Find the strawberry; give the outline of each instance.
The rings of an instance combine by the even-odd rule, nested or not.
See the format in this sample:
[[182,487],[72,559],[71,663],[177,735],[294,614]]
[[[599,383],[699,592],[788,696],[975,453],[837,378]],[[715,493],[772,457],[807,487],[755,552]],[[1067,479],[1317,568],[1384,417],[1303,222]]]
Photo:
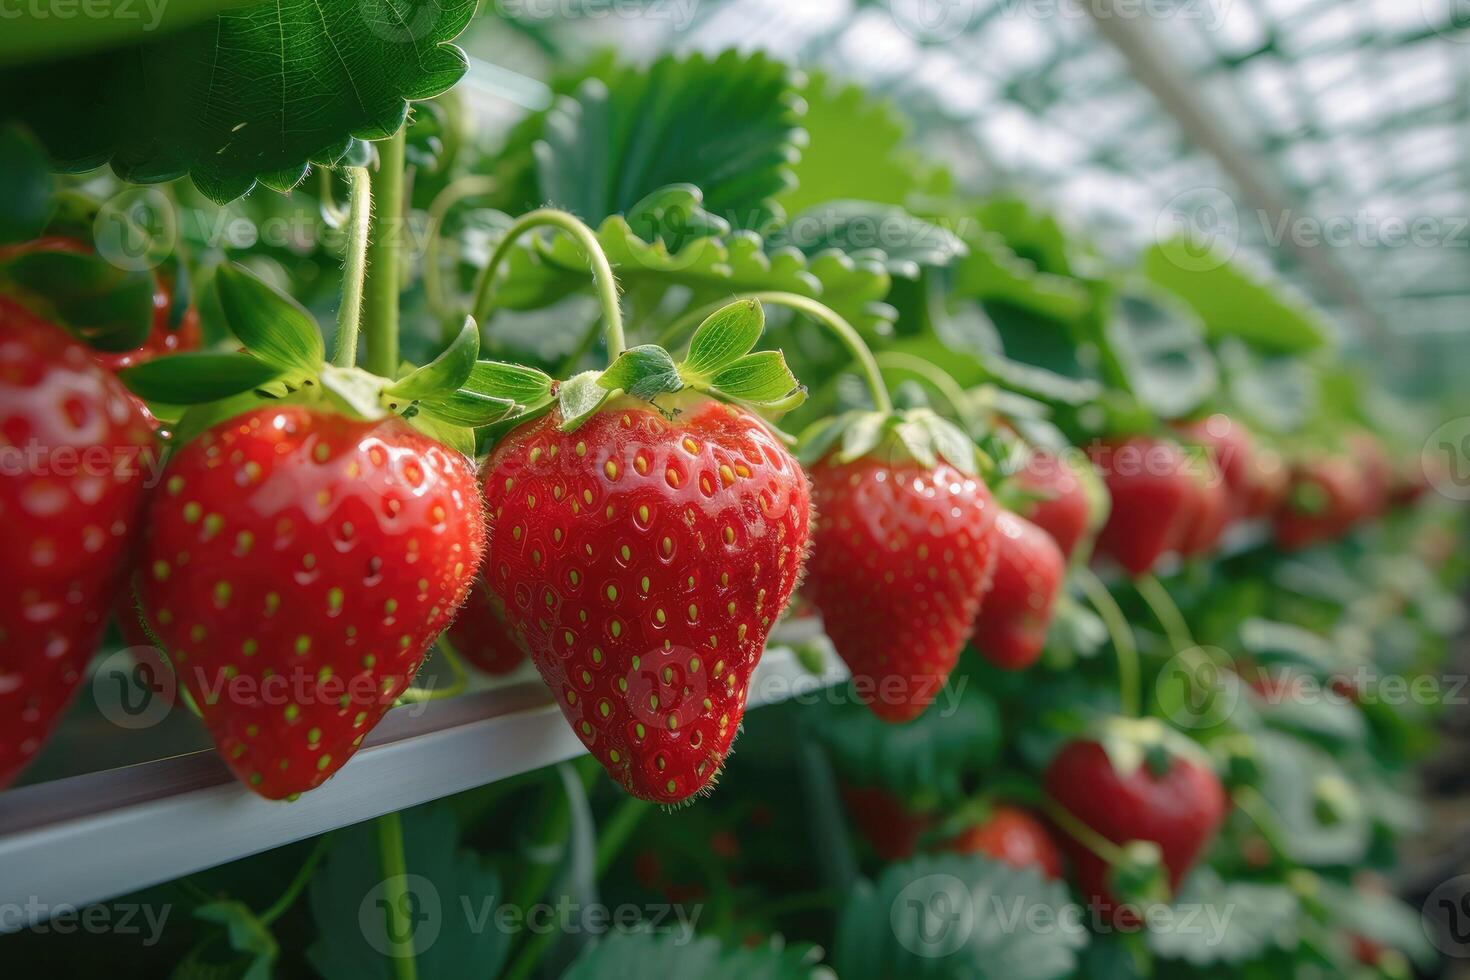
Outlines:
[[1369,520],[1380,516],[1387,510],[1396,479],[1395,468],[1380,438],[1370,431],[1359,429],[1348,434],[1345,440],[1348,453],[1358,468],[1361,491],[1358,520]]
[[1215,551],[1233,516],[1233,504],[1226,484],[1212,464],[1208,464],[1209,474],[1195,480],[1193,507],[1178,544],[1178,551],[1183,558],[1206,558]]
[[984,854],[1017,868],[1036,866],[1048,879],[1059,879],[1062,874],[1062,858],[1056,843],[1041,820],[1021,808],[1001,804],[992,806],[987,817],[971,826],[944,844],[944,849],[960,853]]
[[1036,525],[1008,511],[1000,510],[996,518],[995,552],[997,557],[991,586],[974,625],[973,642],[988,661],[1001,669],[1020,670],[1033,664],[1041,655],[1051,623],[1053,609],[1065,572],[1065,558],[1051,537]]
[[912,720],[927,708],[951,672],[979,613],[994,568],[997,506],[984,482],[942,461],[929,465],[916,461],[891,463],[870,455],[846,462],[829,455],[811,470],[819,520],[809,576],[810,595],[822,615],[827,634],[853,674],[855,691],[878,717],[891,723]]
[[8,300],[0,299],[0,452],[9,462],[0,471],[0,515],[10,536],[0,556],[0,577],[8,584],[0,610],[0,788],[9,783],[45,740],[74,692],[120,588],[138,526],[152,446],[151,434],[124,386],[94,363],[90,350]]
[[[1223,786],[1214,772],[1188,755],[1150,750],[1130,768],[1120,771],[1098,741],[1074,741],[1061,748],[1044,773],[1044,788],[1053,802],[1102,837],[1121,846],[1137,840],[1157,844],[1171,890],[1175,890],[1214,837],[1225,817],[1227,799]],[[1083,843],[1064,833],[1061,842],[1076,871],[1077,885],[1097,909],[1118,911],[1119,903],[1111,889],[1111,867]]]
[[345,764],[418,670],[430,645],[468,593],[486,542],[475,472],[469,460],[393,418],[364,422],[321,409],[291,405],[258,408],[219,424],[175,451],[149,510],[151,532],[135,579],[144,617],[171,657],[227,764],[252,790],[269,799],[288,798],[321,784]]
[[769,632],[797,585],[808,543],[811,495],[801,467],[759,419],[742,409],[699,397],[671,419],[630,397],[604,405],[573,431],[564,431],[561,409],[511,431],[486,462],[483,479],[495,548],[485,576],[566,717],[589,750],[629,793],[648,800],[674,804],[706,789],[717,776],[743,717],[751,676]]
[[1293,468],[1290,491],[1274,518],[1274,533],[1277,546],[1286,551],[1300,550],[1314,544],[1335,539],[1346,533],[1364,510],[1364,499],[1359,472],[1352,460],[1344,456],[1312,457]]
[[877,856],[886,863],[911,857],[917,850],[920,839],[934,823],[934,815],[913,809],[892,794],[882,788],[842,784],[841,794],[853,824],[868,842]]
[[1122,442],[1102,443],[1089,450],[1107,486],[1112,502],[1111,512],[1098,540],[1098,553],[1109,556],[1135,577],[1148,573],[1165,553],[1180,547],[1195,507],[1198,492],[1190,462],[1175,443],[1137,435]]
[[[1071,460],[1040,450],[1033,450],[1028,457],[1025,467],[1016,474],[1016,486],[1034,497],[1016,512],[1051,535],[1065,558],[1070,559],[1078,545],[1093,527],[1093,505],[1079,467],[1091,465],[1083,461]],[[1090,474],[1085,474],[1086,479],[1096,479]]]
[[519,636],[509,627],[503,603],[482,577],[477,577],[469,596],[446,635],[454,650],[479,670],[494,677],[511,673],[525,661],[528,653]]

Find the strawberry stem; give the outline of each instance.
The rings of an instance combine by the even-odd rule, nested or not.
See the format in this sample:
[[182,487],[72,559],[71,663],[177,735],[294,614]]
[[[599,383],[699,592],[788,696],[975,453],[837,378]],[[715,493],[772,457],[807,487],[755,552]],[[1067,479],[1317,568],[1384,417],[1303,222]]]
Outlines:
[[406,163],[406,124],[391,138],[378,144],[379,167],[372,179],[372,196],[374,200],[366,258],[367,262],[363,309],[367,370],[384,378],[394,378],[398,371],[399,294],[400,290],[399,255],[404,239],[404,175]]
[[286,889],[271,906],[261,913],[257,918],[264,926],[269,926],[281,917],[295,902],[326,854],[333,835],[328,833],[319,837],[307,859],[300,867]]
[[404,920],[408,898],[402,826],[399,814],[394,812],[379,817],[375,825],[381,873],[383,877],[383,909],[385,917],[385,938],[392,951],[389,955],[395,980],[416,980],[417,976],[413,937],[415,923]]
[[423,272],[426,302],[432,312],[442,320],[453,320],[456,314],[447,301],[440,261],[443,225],[450,210],[464,200],[489,193],[497,186],[495,178],[479,175],[467,175],[454,180],[435,196],[428,209],[428,237],[425,245]]
[[1041,800],[1041,807],[1054,824],[1093,854],[1110,866],[1118,866],[1126,861],[1126,855],[1121,847],[1084,823],[1064,807],[1048,796]]
[[451,683],[442,689],[411,687],[405,690],[398,700],[397,704],[414,704],[446,699],[463,693],[468,685],[468,675],[457,653],[442,633],[436,644],[453,674]]
[[594,285],[603,314],[608,360],[613,361],[624,352],[625,342],[617,282],[605,254],[592,229],[568,212],[555,209],[545,208],[529,212],[515,221],[498,244],[478,278],[472,306],[472,315],[477,323],[484,324],[494,308],[493,287],[496,274],[518,237],[537,227],[553,227],[570,235],[586,252],[592,269]]
[[1167,590],[1154,575],[1144,575],[1135,580],[1136,589],[1163,629],[1176,654],[1195,648],[1196,644],[1184,616]]
[[929,361],[898,351],[885,351],[875,356],[880,368],[909,373],[923,380],[949,405],[956,419],[971,433],[977,430],[975,414],[968,405],[969,399],[965,391],[952,376]]
[[789,308],[805,315],[823,326],[840,341],[857,363],[865,381],[876,409],[885,414],[893,413],[894,407],[876,359],[858,331],[843,317],[822,303],[799,294],[777,291],[756,291],[725,298],[719,302],[685,314],[665,329],[659,341],[665,346],[729,303],[751,300]]
[[1121,712],[1125,717],[1135,718],[1141,715],[1141,671],[1136,640],[1124,614],[1104,584],[1091,569],[1079,565],[1073,572],[1075,580],[1089,602],[1102,620],[1108,632],[1117,659]]
[[1240,786],[1232,793],[1232,801],[1255,825],[1266,842],[1279,856],[1288,857],[1289,853],[1282,841],[1281,830],[1281,819],[1270,803],[1258,790],[1251,786]]
[[365,168],[351,167],[345,169],[349,186],[347,246],[344,261],[342,296],[338,312],[336,346],[333,362],[337,367],[350,368],[356,363],[364,286],[371,215],[371,191],[370,176]]

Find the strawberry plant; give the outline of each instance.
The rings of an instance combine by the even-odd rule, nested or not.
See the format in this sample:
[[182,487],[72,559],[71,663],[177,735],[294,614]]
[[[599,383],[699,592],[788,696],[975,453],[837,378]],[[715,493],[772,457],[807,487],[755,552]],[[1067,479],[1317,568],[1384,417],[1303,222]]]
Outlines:
[[[897,107],[862,88],[752,50],[559,60],[542,87],[489,63],[487,39],[550,47],[544,23],[506,8],[478,19],[465,2],[204,1],[169,10],[158,36],[108,23],[44,33],[27,17],[0,34],[0,79],[19,94],[0,108],[0,513],[10,526],[0,633],[0,865],[15,833],[71,834],[139,805],[167,816],[170,787],[132,783],[180,762],[223,825],[249,815],[253,855],[167,883],[139,874],[141,907],[182,907],[153,943],[43,931],[49,909],[0,949],[17,971],[77,973],[134,960],[148,976],[499,977],[1220,977],[1428,975],[1454,946],[1422,894],[1393,894],[1451,702],[1446,651],[1463,626],[1465,515],[1453,502],[1465,448],[1427,435],[1452,411],[1426,390],[1406,399],[1343,354],[1331,315],[1254,266],[1166,237],[1128,256],[1036,197],[990,194],[998,180],[946,164]],[[116,662],[177,687],[179,707],[153,732],[132,731],[102,704]],[[154,763],[76,776],[77,757],[119,746]],[[118,840],[160,860],[173,841]],[[108,871],[137,863],[76,847]]]

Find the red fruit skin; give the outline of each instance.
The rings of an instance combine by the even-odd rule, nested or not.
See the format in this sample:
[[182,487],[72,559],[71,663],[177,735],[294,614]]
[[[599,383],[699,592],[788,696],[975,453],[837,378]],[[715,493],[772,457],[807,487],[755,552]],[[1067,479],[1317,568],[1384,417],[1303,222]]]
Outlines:
[[409,683],[470,587],[487,542],[476,475],[471,461],[392,418],[372,423],[300,406],[258,408],[220,424],[177,450],[150,505],[150,532],[135,581],[143,612],[198,706],[221,756],[240,780],[267,799],[284,799],[317,787],[342,767]]
[[1004,670],[1021,670],[1033,664],[1041,655],[1052,620],[1054,605],[1066,568],[1065,558],[1050,535],[1034,524],[1008,511],[1002,510],[997,514],[995,543],[996,561],[991,586],[975,622],[973,642],[987,661]]
[[877,856],[885,862],[898,861],[915,855],[920,837],[935,823],[933,815],[912,810],[900,800],[881,788],[842,784],[841,794],[853,824],[868,842]]
[[[1340,537],[1348,531],[1363,511],[1363,497],[1358,468],[1347,457],[1331,456],[1304,461],[1293,470],[1290,490],[1274,518],[1274,537],[1278,549],[1291,552]],[[1303,501],[1307,496],[1319,498],[1313,507]]]
[[152,435],[125,388],[93,361],[90,350],[17,305],[0,298],[0,458],[0,519],[8,536],[0,555],[0,577],[7,585],[0,597],[0,788],[8,784],[39,749],[73,695],[121,586],[139,527],[147,477],[152,471]]
[[590,752],[630,794],[652,801],[674,804],[706,789],[716,777],[743,717],[750,681],[769,632],[797,586],[808,544],[811,499],[805,474],[776,437],[752,414],[731,406],[703,400],[670,420],[647,408],[604,409],[572,433],[561,433],[558,413],[521,427],[502,440],[483,471],[495,550],[485,575],[567,719]]
[[1086,491],[1072,464],[1042,450],[1034,450],[1029,457],[1025,467],[1016,474],[1016,486],[1037,497],[1018,510],[1020,515],[1045,531],[1053,538],[1065,558],[1069,559],[1089,529],[1090,509]]
[[827,634],[853,674],[856,693],[882,721],[912,721],[928,707],[950,674],[974,626],[994,569],[997,507],[985,483],[944,464],[931,469],[912,462],[895,466],[865,457],[843,465],[824,460],[811,472],[818,519],[807,592],[822,615]]
[[1017,868],[1032,866],[1039,868],[1045,877],[1055,880],[1062,876],[1062,857],[1057,845],[1042,821],[1025,810],[1007,805],[995,805],[987,819],[969,828],[944,845],[944,849],[956,852],[984,854]]
[[1374,434],[1365,430],[1357,430],[1347,434],[1346,441],[1349,454],[1359,470],[1360,500],[1355,520],[1370,520],[1381,516],[1387,511],[1396,478],[1394,466],[1381,440]]
[[[1119,845],[1138,840],[1159,844],[1171,887],[1174,891],[1217,833],[1226,813],[1227,797],[1216,774],[1187,759],[1175,758],[1169,771],[1159,778],[1144,764],[1126,777],[1117,774],[1101,745],[1090,741],[1074,741],[1065,746],[1050,763],[1043,778],[1045,791],[1054,802],[1107,839]],[[1081,844],[1063,832],[1058,839],[1073,865],[1079,890],[1100,910],[1117,914],[1120,906],[1108,887],[1108,865]]]
[[1185,526],[1178,548],[1180,555],[1189,559],[1206,558],[1216,551],[1222,538],[1232,519],[1233,509],[1228,489],[1217,473],[1196,481],[1193,509]]
[[511,673],[525,661],[529,654],[523,643],[509,625],[503,603],[481,576],[477,577],[466,601],[447,633],[448,640],[455,651],[477,669],[492,676],[501,676]]
[[1112,442],[1092,447],[1091,454],[1112,497],[1112,506],[1108,521],[1098,536],[1098,553],[1110,557],[1135,577],[1149,573],[1163,555],[1177,548],[1183,541],[1198,493],[1190,462],[1176,444],[1138,435],[1123,442]]

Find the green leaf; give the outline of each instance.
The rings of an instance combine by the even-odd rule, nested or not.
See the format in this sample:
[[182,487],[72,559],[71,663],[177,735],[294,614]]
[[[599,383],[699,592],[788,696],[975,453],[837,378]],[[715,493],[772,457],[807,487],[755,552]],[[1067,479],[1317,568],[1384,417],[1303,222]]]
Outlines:
[[756,300],[741,300],[721,308],[703,321],[691,340],[688,355],[680,368],[686,379],[707,379],[718,371],[749,352],[754,348],[764,330],[765,319],[763,306]]
[[321,368],[318,378],[322,391],[335,403],[338,409],[354,417],[369,420],[382,419],[390,413],[384,392],[387,381],[377,375],[357,367],[340,368],[334,365],[326,365]]
[[1179,418],[1191,412],[1215,392],[1219,376],[1213,356],[1203,340],[1203,326],[1191,312],[1166,294],[1129,286],[1118,293],[1104,332],[1125,373],[1128,387],[1142,403],[1163,418]]
[[554,379],[541,371],[516,364],[492,361],[476,361],[462,387],[469,392],[494,398],[509,400],[517,404],[526,405],[536,403],[550,396]]
[[[514,934],[496,926],[496,917],[506,900],[499,875],[472,852],[460,850],[453,811],[445,805],[431,804],[402,812],[408,909],[418,975],[426,980],[465,977],[465,964],[473,964],[477,976],[496,977],[503,968]],[[386,926],[381,901],[385,901],[379,863],[363,856],[377,854],[373,823],[369,821],[337,831],[326,859],[309,886],[309,905],[318,936],[307,952],[307,960],[327,980],[393,980],[393,962],[382,954]]]
[[923,268],[942,268],[950,266],[967,252],[966,244],[950,230],[920,218],[899,207],[869,201],[837,200],[816,205],[796,216],[772,238],[773,244],[793,246],[810,256],[833,248],[854,258],[871,258],[882,262],[892,275],[915,280]]
[[1425,970],[1431,972],[1439,957],[1426,936],[1426,923],[1420,913],[1390,893],[1347,887],[1323,877],[1317,881],[1319,903],[1330,913],[1334,923],[1348,931],[1363,936],[1388,948],[1400,951]]
[[758,405],[780,403],[800,390],[800,385],[787,366],[784,356],[780,351],[762,351],[741,357],[720,370],[710,379],[709,387],[730,398]]
[[25,241],[35,238],[42,232],[52,211],[51,178],[47,168],[44,152],[31,134],[22,125],[0,125],[0,244]]
[[56,251],[40,251],[23,254],[6,264],[0,272],[11,280],[46,318],[66,328],[95,349],[114,352],[136,349],[146,341],[153,324],[155,284],[151,272],[123,270],[97,255]]
[[1148,946],[1158,957],[1184,961],[1197,968],[1219,963],[1238,964],[1257,959],[1271,947],[1290,949],[1296,946],[1298,939],[1296,924],[1299,912],[1297,898],[1285,885],[1238,882],[1226,883],[1210,867],[1200,867],[1185,880],[1169,912],[1161,912],[1148,923]]
[[814,71],[799,92],[807,107],[801,121],[810,138],[793,170],[797,182],[777,198],[789,213],[798,213],[826,200],[849,199],[903,205],[915,191],[944,192],[944,175],[918,153],[906,146],[909,124],[896,107],[858,84],[844,83]]
[[1329,333],[1321,314],[1308,300],[1279,281],[1268,281],[1268,274],[1211,254],[1204,254],[1186,238],[1177,238],[1155,244],[1143,255],[1142,270],[1150,280],[1182,297],[1198,314],[1212,338],[1237,337],[1262,350],[1297,353],[1311,351],[1327,344]]
[[644,980],[649,977],[684,977],[705,980],[802,980],[830,975],[817,967],[822,950],[808,945],[788,947],[777,937],[759,946],[723,945],[712,937],[693,939],[683,931],[670,931],[666,925],[664,931],[615,932],[587,947],[561,976],[563,980]]
[[1345,814],[1334,822],[1323,821],[1316,789],[1322,784],[1341,785],[1347,783],[1336,761],[1324,750],[1287,735],[1269,731],[1255,733],[1262,774],[1260,788],[1274,809],[1289,860],[1308,866],[1351,865],[1361,860],[1367,852],[1372,824],[1365,811]]
[[562,431],[571,432],[576,430],[612,396],[614,392],[600,385],[601,371],[588,371],[575,376],[561,385],[558,394]]
[[771,199],[791,184],[790,162],[798,156],[803,136],[799,122],[800,103],[793,93],[787,67],[763,54],[742,53],[732,49],[712,58],[700,53],[663,57],[646,68],[604,65],[546,114],[534,147],[537,199],[508,201],[505,209],[516,213],[545,201],[571,211],[593,225],[632,208],[641,198],[670,184],[689,184],[702,188],[707,207],[738,228],[762,227],[778,209]]
[[196,908],[193,913],[196,918],[225,926],[227,939],[232,950],[250,955],[250,965],[243,974],[242,980],[270,980],[273,965],[279,954],[279,947],[269,928],[244,903],[237,901],[216,901]]
[[1085,314],[1090,304],[1087,290],[1075,280],[1040,271],[1035,263],[1016,254],[998,234],[984,231],[964,237],[969,252],[955,264],[952,292],[956,298],[971,298],[983,301],[1004,303],[1062,322],[1070,322]]
[[462,388],[443,394],[433,395],[420,400],[418,407],[442,420],[464,426],[478,427],[502,420],[515,410],[516,403],[508,399],[495,398]]
[[915,419],[924,430],[928,440],[935,453],[963,472],[971,474],[976,473],[976,446],[969,436],[955,424],[929,411],[915,412]]
[[154,359],[125,369],[118,374],[129,389],[147,401],[156,401],[174,405],[193,405],[225,398],[253,390],[279,377],[281,370],[246,353],[205,351],[181,353]]
[[879,412],[859,412],[849,417],[850,421],[843,432],[839,462],[850,462],[866,455],[876,449],[895,421],[895,417]]
[[644,345],[625,350],[602,374],[597,383],[606,391],[624,391],[636,398],[651,400],[661,394],[677,392],[684,387],[676,364],[666,350],[655,345]]
[[807,733],[827,749],[833,765],[844,781],[857,785],[879,787],[902,799],[927,798],[942,804],[957,804],[967,796],[966,785],[995,762],[1000,750],[1002,735],[1000,713],[994,701],[969,678],[951,678],[930,709],[912,721],[894,725],[879,720],[850,688],[842,699],[825,700],[804,710],[803,720]]
[[980,980],[1052,980],[1072,974],[1077,965],[1077,954],[1088,942],[1086,927],[1066,912],[1072,901],[1064,883],[1045,880],[1034,866],[1019,869],[993,859],[972,855],[927,856],[888,867],[876,883],[859,882],[840,914],[832,956],[834,968],[843,980],[876,980],[965,977]]
[[466,56],[449,42],[467,26],[476,5],[470,0],[373,0],[366,6],[356,0],[269,0],[220,13],[199,24],[121,48],[0,70],[0,90],[28,93],[26,98],[11,100],[0,113],[21,118],[37,133],[57,170],[80,173],[110,162],[120,178],[135,183],[157,183],[190,174],[201,193],[221,204],[248,193],[258,181],[281,191],[300,183],[310,162],[331,165],[348,151],[352,138],[385,139],[404,125],[409,100],[431,98],[452,86],[467,70]]
[[474,458],[477,451],[477,441],[474,429],[464,425],[455,424],[431,414],[420,412],[408,419],[410,425],[436,440],[468,457]]
[[472,317],[466,317],[460,332],[447,348],[434,360],[395,382],[386,389],[386,395],[408,399],[419,399],[452,391],[465,384],[469,380],[477,362],[480,340],[478,327]]
[[[872,258],[854,258],[833,250],[809,258],[793,247],[767,250],[761,237],[747,230],[720,237],[694,234],[702,225],[692,216],[702,213],[700,196],[691,188],[668,188],[657,213],[607,218],[597,230],[598,239],[627,294],[648,297],[643,303],[651,309],[673,287],[686,287],[691,293],[680,305],[691,308],[727,299],[732,294],[778,290],[820,300],[868,335],[890,333],[897,312],[884,302],[892,280],[881,262]],[[563,235],[532,239],[511,251],[494,294],[497,306],[515,310],[537,309],[563,300],[568,292],[588,287],[591,280],[581,248]]]
[[232,263],[220,266],[216,271],[214,280],[221,308],[229,328],[252,355],[283,370],[313,374],[321,369],[325,355],[323,341],[317,323],[307,311],[289,295],[269,284],[241,265]]

